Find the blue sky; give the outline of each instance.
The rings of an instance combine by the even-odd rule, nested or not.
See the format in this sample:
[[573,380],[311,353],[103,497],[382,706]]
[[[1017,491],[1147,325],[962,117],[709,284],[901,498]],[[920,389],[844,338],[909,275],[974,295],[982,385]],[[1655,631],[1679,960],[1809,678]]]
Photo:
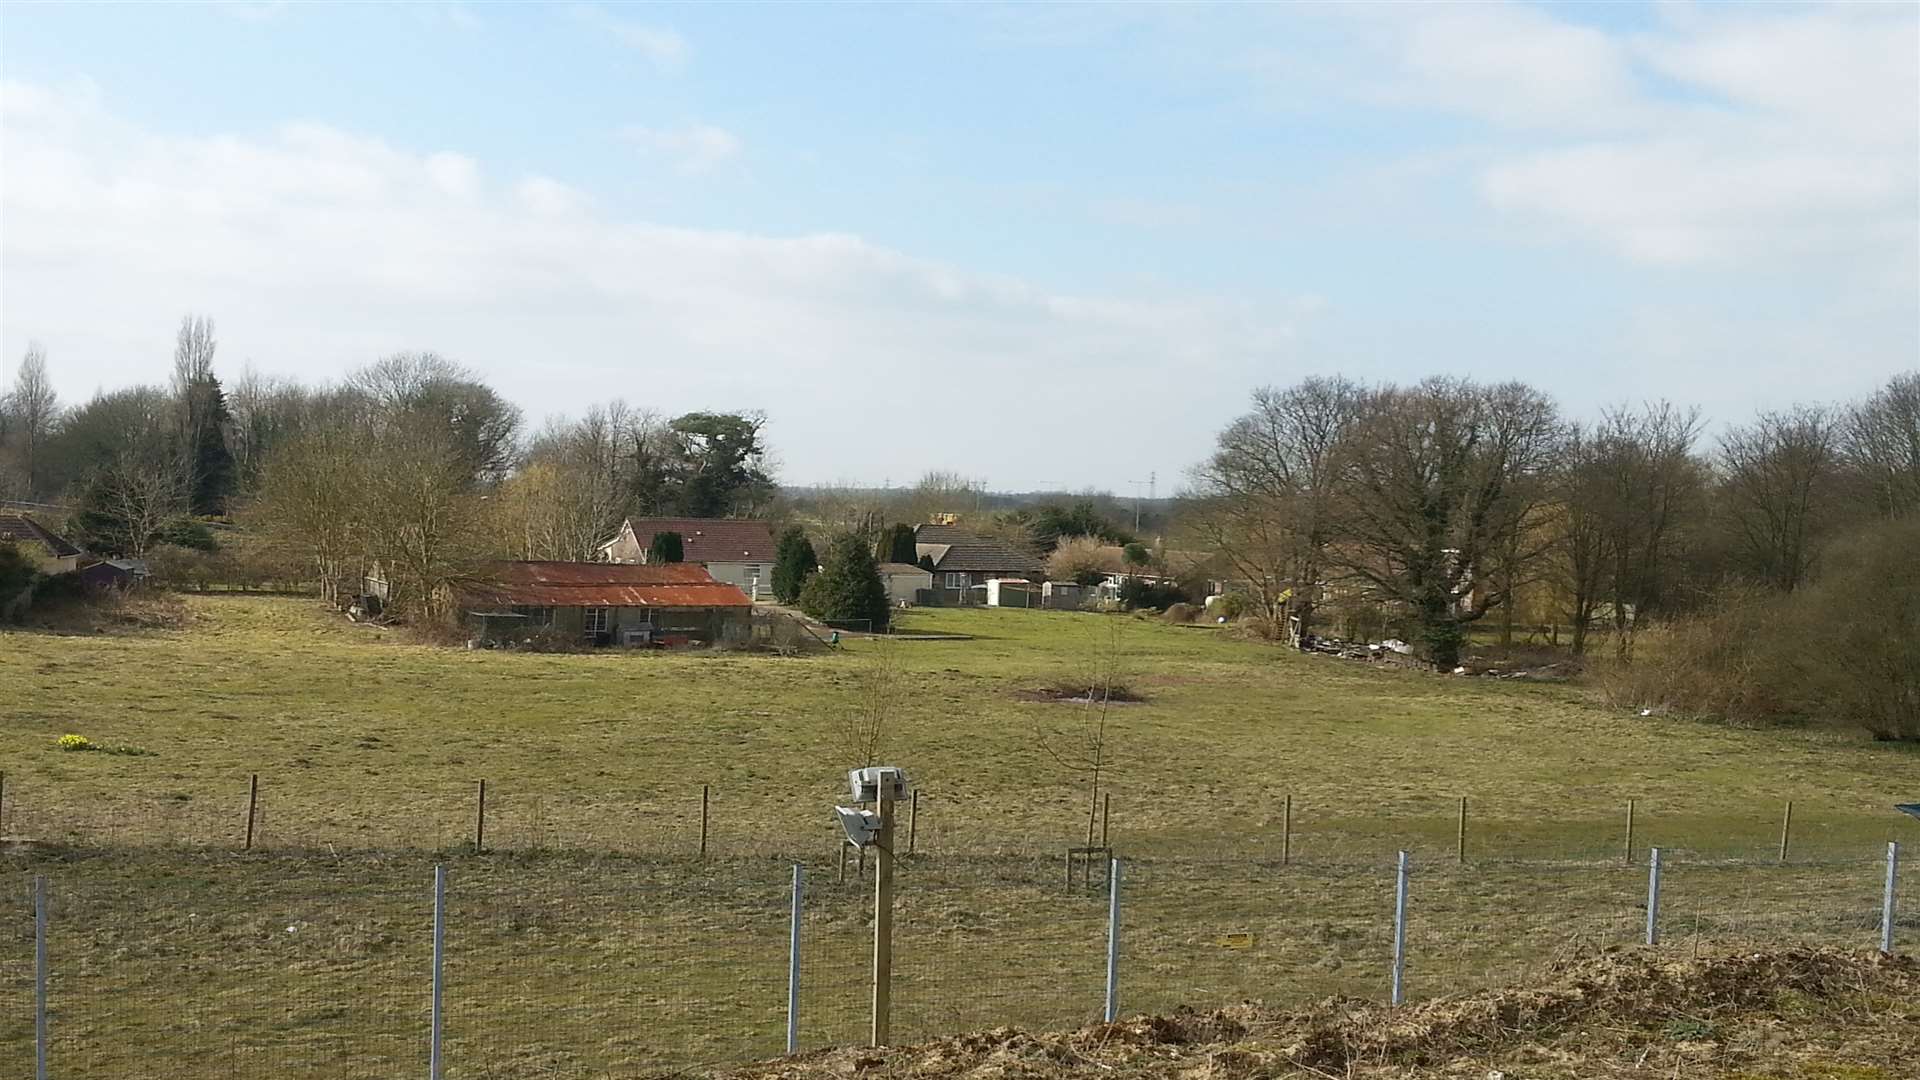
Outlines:
[[[662,410],[764,408],[789,482],[909,480],[925,468],[959,469],[1003,488],[1059,484],[1118,489],[1154,470],[1169,486],[1256,387],[1322,371],[1401,381],[1436,372],[1533,379],[1579,416],[1616,401],[1670,395],[1728,421],[1799,398],[1843,400],[1920,363],[1920,20],[1911,6],[1356,5],[1334,6],[294,5],[20,5],[0,9],[6,184],[0,195],[0,352],[9,364],[39,339],[65,396],[164,375],[171,326],[189,309],[215,317],[225,366],[324,380],[397,348],[434,348],[478,370],[539,419],[616,396]],[[852,436],[880,427],[884,462]]]

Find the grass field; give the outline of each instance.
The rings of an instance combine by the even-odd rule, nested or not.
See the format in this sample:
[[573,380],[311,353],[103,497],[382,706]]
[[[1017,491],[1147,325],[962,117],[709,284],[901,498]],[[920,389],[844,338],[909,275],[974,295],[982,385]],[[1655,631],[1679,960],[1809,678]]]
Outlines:
[[[869,642],[817,657],[626,654],[526,655],[429,648],[335,619],[297,598],[193,597],[188,629],[138,636],[0,635],[0,754],[7,776],[5,832],[57,841],[233,845],[243,833],[248,774],[260,774],[263,845],[438,849],[471,839],[474,781],[488,778],[491,846],[667,852],[696,846],[699,786],[713,785],[713,851],[737,854],[825,845],[836,835],[828,811],[849,765],[837,733]],[[1901,834],[1889,804],[1914,797],[1920,753],[1821,731],[1735,730],[1603,710],[1579,687],[1439,677],[1291,653],[1202,631],[1128,619],[1123,645],[1130,682],[1150,700],[1113,711],[1114,838],[1132,852],[1273,850],[1283,794],[1294,795],[1298,852],[1311,857],[1380,857],[1399,846],[1451,848],[1455,798],[1470,797],[1473,851],[1486,855],[1575,855],[1618,851],[1625,800],[1638,799],[1641,842],[1722,854],[1764,851],[1775,839],[1782,802],[1794,799],[1798,850],[1854,855]],[[1035,743],[1036,724],[1072,723],[1072,705],[1019,701],[1015,692],[1082,670],[1113,616],[977,610],[915,612],[910,627],[974,634],[974,640],[893,643],[904,678],[889,750],[924,792],[921,840],[932,850],[1053,850],[1083,829],[1085,778],[1065,771]],[[54,741],[65,732],[148,751],[143,756],[59,752]]]
[[[896,1031],[905,1039],[997,1025],[1074,1026],[1099,1010],[1104,952],[1104,898],[1063,890],[1059,855],[1084,829],[1084,783],[1036,746],[1035,727],[1073,722],[1078,707],[1018,695],[1083,671],[1117,617],[1009,611],[915,612],[910,628],[972,634],[972,640],[849,644],[828,656],[499,654],[422,647],[288,598],[198,597],[184,629],[127,636],[0,635],[0,758],[6,772],[5,831],[19,838],[2,862],[9,915],[0,967],[0,1059],[30,1047],[31,909],[20,902],[34,873],[52,880],[55,1056],[65,1075],[201,1077],[390,1076],[423,1065],[432,864],[450,865],[448,1077],[620,1076],[777,1053],[783,1042],[788,862],[808,864],[803,1045],[856,1042],[864,1016],[865,910],[859,882],[834,885],[832,818],[846,763],[837,730],[877,649],[889,649],[902,680],[889,752],[924,790],[916,858],[902,867]],[[1128,1010],[1386,992],[1394,849],[1416,851],[1408,984],[1417,998],[1507,981],[1576,946],[1626,946],[1639,937],[1645,869],[1618,865],[1625,800],[1639,800],[1638,843],[1668,850],[1667,949],[1798,942],[1864,946],[1876,938],[1883,841],[1914,837],[1887,805],[1914,795],[1915,753],[1819,731],[1741,731],[1601,709],[1580,686],[1446,678],[1290,653],[1210,631],[1121,620],[1128,682],[1148,700],[1112,710],[1114,844],[1128,861],[1125,1003]],[[488,855],[470,854],[474,780],[489,779]],[[263,784],[258,849],[240,854],[248,774]],[[1786,798],[1795,799],[1795,865],[1768,866]],[[1452,865],[1455,797],[1471,798],[1471,862]],[[701,784],[713,787],[712,857],[694,860]],[[1295,865],[1277,864],[1283,795],[1295,796]],[[141,754],[59,751],[54,740],[69,731]],[[1912,858],[1901,888],[1920,893]]]

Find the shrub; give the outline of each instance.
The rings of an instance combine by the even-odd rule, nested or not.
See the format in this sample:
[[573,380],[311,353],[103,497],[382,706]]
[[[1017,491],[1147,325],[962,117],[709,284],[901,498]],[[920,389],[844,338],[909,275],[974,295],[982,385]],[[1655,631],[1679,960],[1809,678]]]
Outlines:
[[654,534],[650,540],[648,560],[651,563],[678,563],[684,561],[684,540],[680,533],[673,531],[662,531]]
[[1776,721],[1803,718],[1856,727],[1878,740],[1920,740],[1920,559],[1920,520],[1910,519],[1869,529],[1833,547],[1815,583],[1786,595],[1747,591],[1727,592],[1702,614],[1640,633],[1632,664],[1614,662],[1603,674],[1602,685],[1612,704],[1739,722]]
[[771,585],[776,597],[781,603],[790,604],[797,602],[808,579],[818,571],[818,557],[804,530],[798,524],[784,529],[777,542]]
[[1230,622],[1237,620],[1247,613],[1249,605],[1245,596],[1238,593],[1225,593],[1206,608],[1207,614],[1214,617],[1223,618]]
[[1114,549],[1088,537],[1076,537],[1062,541],[1047,560],[1047,576],[1051,581],[1070,581],[1082,586],[1094,585],[1122,569]]
[[1136,610],[1145,608],[1164,609],[1176,603],[1188,602],[1189,598],[1177,584],[1171,582],[1151,583],[1133,576],[1123,583],[1119,591],[1119,600],[1124,610]]
[[1194,621],[1201,609],[1194,605],[1183,602],[1175,602],[1167,607],[1162,615],[1163,620],[1169,623],[1190,623]]
[[889,613],[887,595],[869,544],[850,532],[836,539],[830,549],[823,568],[801,590],[800,605],[810,616],[830,623],[864,623],[875,632],[886,629]]
[[78,752],[91,751],[97,748],[87,737],[77,734],[64,734],[58,738],[56,744],[58,748],[64,751]]

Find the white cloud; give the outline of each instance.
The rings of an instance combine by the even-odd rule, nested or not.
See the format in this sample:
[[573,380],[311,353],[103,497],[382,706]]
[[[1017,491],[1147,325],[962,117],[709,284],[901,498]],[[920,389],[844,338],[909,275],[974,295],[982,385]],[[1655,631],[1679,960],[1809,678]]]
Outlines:
[[744,151],[744,142],[739,136],[725,129],[712,125],[694,123],[675,128],[626,127],[620,132],[621,138],[645,151],[671,160],[680,171],[695,174],[709,172],[719,166],[737,159]]
[[1552,10],[1504,4],[1338,8],[1372,58],[1365,82],[1345,86],[1348,97],[1463,116],[1487,125],[1476,186],[1490,207],[1538,227],[1543,235],[1596,243],[1634,261],[1663,264],[1782,263],[1820,251],[1873,261],[1882,274],[1913,276],[1920,203],[1920,19],[1912,6],[1730,9],[1674,5],[1652,30],[1613,33],[1556,18]]
[[1121,397],[1177,382],[1184,403],[1209,415],[1229,415],[1248,384],[1283,377],[1297,311],[1283,298],[1261,304],[1182,295],[1083,296],[919,259],[843,233],[784,236],[670,227],[618,218],[555,177],[489,178],[483,164],[451,151],[417,153],[331,127],[291,124],[264,138],[159,135],[130,125],[73,93],[10,83],[0,93],[8,181],[0,195],[0,350],[16,355],[30,337],[45,340],[63,394],[163,377],[169,328],[188,310],[218,318],[226,362],[324,380],[397,348],[435,348],[477,368],[536,417],[619,396],[668,411],[707,407],[766,407],[792,480],[844,475],[853,432],[899,430],[875,476],[955,464],[1010,483],[1031,482],[1043,456],[1046,477],[1079,484],[1172,469],[1204,452],[1205,432],[1143,441],[1129,424],[1006,429],[995,401],[1080,402],[1108,387]]
[[691,50],[684,38],[673,29],[622,17],[597,6],[579,5],[572,9],[576,17],[606,34],[618,43],[639,53],[662,69],[675,69],[685,63]]

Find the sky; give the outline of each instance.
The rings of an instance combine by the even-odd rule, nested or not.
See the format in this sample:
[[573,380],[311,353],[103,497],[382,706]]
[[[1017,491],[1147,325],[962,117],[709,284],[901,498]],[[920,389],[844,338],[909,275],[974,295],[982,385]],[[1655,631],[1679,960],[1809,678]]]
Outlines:
[[392,351],[432,350],[470,367],[541,423],[617,397],[668,415],[699,409],[761,409],[784,483],[907,484],[928,469],[956,470],[1001,490],[1174,488],[1257,387],[1324,373],[1402,383],[1438,373],[1535,382],[1577,417],[1651,398],[1698,404],[1716,425],[1798,401],[1847,401],[1920,364],[1920,5],[1495,4],[1193,5],[7,4],[0,13],[0,377],[37,341],[65,400],[168,375],[173,330],[190,311],[216,320],[219,368],[329,381]]

